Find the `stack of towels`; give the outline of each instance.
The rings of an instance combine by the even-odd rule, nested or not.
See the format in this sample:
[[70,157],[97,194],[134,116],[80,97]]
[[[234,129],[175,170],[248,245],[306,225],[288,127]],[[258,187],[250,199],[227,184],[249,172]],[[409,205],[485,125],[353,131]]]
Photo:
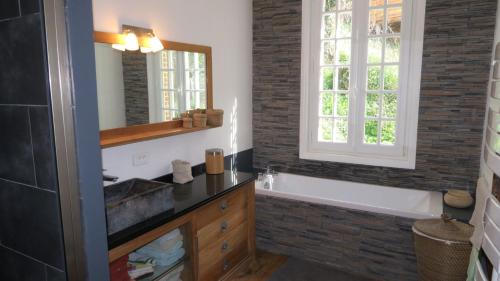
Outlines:
[[[175,264],[183,258],[185,254],[185,250],[183,246],[183,236],[178,228],[165,235],[145,246],[130,254],[129,257],[129,263],[145,263],[153,266],[168,267]],[[180,276],[184,267],[181,265],[159,280],[164,281],[181,281]],[[135,276],[136,278],[140,276]]]

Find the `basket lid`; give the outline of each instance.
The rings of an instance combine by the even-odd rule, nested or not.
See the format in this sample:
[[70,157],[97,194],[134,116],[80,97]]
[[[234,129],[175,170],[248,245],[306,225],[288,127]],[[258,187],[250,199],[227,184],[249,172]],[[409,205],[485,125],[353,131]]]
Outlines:
[[424,234],[433,238],[456,242],[469,242],[469,240],[472,235],[474,228],[470,225],[455,220],[451,220],[447,215],[443,214],[441,219],[433,219],[419,220],[415,222],[414,227],[416,230]]

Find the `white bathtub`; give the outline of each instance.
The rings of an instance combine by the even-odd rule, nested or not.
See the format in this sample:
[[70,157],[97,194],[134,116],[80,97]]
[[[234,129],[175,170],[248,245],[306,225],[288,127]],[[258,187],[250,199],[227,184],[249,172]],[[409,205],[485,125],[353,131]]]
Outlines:
[[410,218],[415,219],[422,219],[439,217],[442,213],[443,209],[442,202],[442,194],[438,192],[415,190],[342,181],[325,179],[282,173],[280,173],[275,180],[272,190],[265,190],[260,184],[256,183],[256,193],[259,194],[309,202],[313,203],[329,205],[352,209]]

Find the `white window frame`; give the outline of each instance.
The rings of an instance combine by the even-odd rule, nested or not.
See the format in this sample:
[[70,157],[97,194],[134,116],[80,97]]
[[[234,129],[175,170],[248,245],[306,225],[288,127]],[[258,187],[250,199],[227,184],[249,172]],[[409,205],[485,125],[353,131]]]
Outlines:
[[[189,72],[196,72],[194,73],[204,72],[206,78],[206,65],[206,56],[205,59],[205,65],[204,69],[195,67],[194,69],[187,67],[185,61],[185,55],[190,52],[180,51],[176,51],[176,56],[177,68],[162,69],[161,64],[161,53],[147,54],[148,64],[148,78],[149,106],[150,122],[164,122],[163,116],[164,111],[179,112],[185,111],[188,103],[189,93],[196,93],[196,103],[200,104],[201,94],[204,93],[207,100],[207,90],[206,79],[205,81],[205,85],[200,85],[199,76],[195,76],[196,82],[200,87],[203,86],[203,89],[187,89],[186,84],[186,73]],[[175,89],[162,89],[162,72],[171,71],[175,72],[175,83],[179,87]],[[164,91],[171,92],[175,92],[179,103],[179,109],[168,108],[164,107]],[[198,56],[206,54],[200,53],[194,53],[196,60],[199,60]]]
[[[401,56],[400,65],[408,65],[407,71],[400,71],[400,90],[397,113],[397,134],[395,146],[370,145],[364,144],[362,139],[364,128],[363,120],[359,120],[364,112],[364,92],[357,89],[364,89],[366,81],[365,75],[358,77],[360,73],[366,73],[366,63],[358,64],[366,61],[366,55],[355,56],[367,52],[358,52],[358,48],[367,49],[367,36],[360,37],[360,25],[368,26],[368,7],[367,0],[353,0],[353,27],[351,47],[351,80],[349,103],[349,139],[347,144],[329,143],[319,143],[317,139],[319,102],[319,72],[320,40],[323,0],[303,0],[302,9],[301,99],[300,122],[300,145],[299,158],[304,159],[398,168],[415,169],[419,101],[425,15],[425,0],[409,0],[403,1],[403,17],[401,39]],[[354,65],[359,71],[352,71]],[[366,18],[358,16],[365,14]]]

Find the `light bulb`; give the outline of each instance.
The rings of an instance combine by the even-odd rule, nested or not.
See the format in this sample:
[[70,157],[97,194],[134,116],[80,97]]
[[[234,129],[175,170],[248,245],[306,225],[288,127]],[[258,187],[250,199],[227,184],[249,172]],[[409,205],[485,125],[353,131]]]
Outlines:
[[124,42],[125,40],[125,46],[124,46],[126,50],[135,51],[139,49],[139,44],[138,39],[135,33],[128,31],[125,35]]
[[152,52],[152,49],[148,47],[140,47],[140,52],[143,53],[148,53]]
[[164,49],[164,47],[161,41],[158,37],[154,36],[152,37],[151,37],[149,41],[150,41],[150,47],[152,52],[156,52],[160,51]]
[[124,51],[126,50],[124,45],[120,44],[112,44],[112,48],[120,51]]

